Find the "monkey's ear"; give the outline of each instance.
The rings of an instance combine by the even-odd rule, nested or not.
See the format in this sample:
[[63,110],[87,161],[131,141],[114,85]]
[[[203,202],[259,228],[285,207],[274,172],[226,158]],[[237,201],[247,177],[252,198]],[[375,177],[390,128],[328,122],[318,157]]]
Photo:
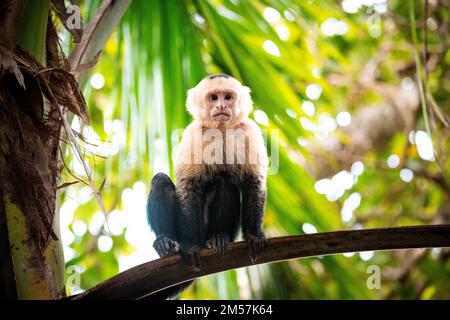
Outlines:
[[195,118],[197,118],[198,108],[196,101],[196,89],[195,87],[188,90],[187,93],[186,108],[189,113]]
[[250,88],[246,86],[242,86],[241,88],[241,92],[240,105],[241,111],[246,117],[252,110],[253,106],[253,102],[250,94],[251,92]]

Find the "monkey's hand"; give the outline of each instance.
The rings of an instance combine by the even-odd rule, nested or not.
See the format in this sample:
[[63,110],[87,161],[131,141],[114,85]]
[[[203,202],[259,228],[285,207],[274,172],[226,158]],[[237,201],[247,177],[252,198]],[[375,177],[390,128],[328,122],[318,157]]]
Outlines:
[[248,245],[250,258],[251,258],[253,264],[256,260],[257,260],[258,256],[265,248],[267,244],[267,240],[264,234],[260,233],[261,234],[255,235],[248,234],[244,236]]
[[170,254],[174,254],[179,252],[180,248],[179,243],[165,235],[161,235],[157,237],[157,238],[154,242],[153,246],[159,255],[160,257],[164,257]]
[[182,260],[183,261],[189,264],[193,267],[195,271],[200,271],[201,267],[201,263],[199,251],[200,251],[200,247],[196,245],[184,245],[182,244],[180,248],[180,252]]
[[230,241],[228,235],[224,233],[219,233],[221,234],[214,235],[206,242],[206,246],[209,248],[214,250],[215,252],[221,254],[219,255],[224,255],[227,250],[227,245]]

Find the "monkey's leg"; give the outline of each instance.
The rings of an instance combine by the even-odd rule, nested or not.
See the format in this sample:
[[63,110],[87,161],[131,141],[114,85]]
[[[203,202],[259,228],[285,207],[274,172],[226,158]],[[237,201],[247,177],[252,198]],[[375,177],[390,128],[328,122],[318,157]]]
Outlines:
[[250,256],[254,261],[257,256],[265,247],[267,243],[267,240],[262,230],[262,226],[266,194],[265,188],[261,179],[259,179],[256,175],[248,174],[243,181],[241,188],[242,192],[242,229],[244,238],[248,244]]
[[212,201],[208,206],[207,210],[208,228],[208,232],[206,245],[222,255],[226,252],[228,243],[234,240],[237,234],[240,222],[240,193],[238,187],[227,178],[223,178],[214,185],[215,193]]
[[151,189],[147,203],[147,218],[152,230],[154,231],[157,237],[153,245],[155,249],[161,257],[178,252],[179,250],[178,238],[176,232],[176,217],[181,209],[175,186],[169,177],[163,173],[159,173],[152,178]]
[[199,250],[205,243],[206,226],[204,219],[204,207],[206,183],[198,179],[194,178],[194,179],[183,180],[178,183],[177,193],[179,197],[182,209],[179,216],[177,218],[177,233],[181,245],[180,250],[183,259],[186,260],[193,265],[196,269],[200,269],[200,261]]

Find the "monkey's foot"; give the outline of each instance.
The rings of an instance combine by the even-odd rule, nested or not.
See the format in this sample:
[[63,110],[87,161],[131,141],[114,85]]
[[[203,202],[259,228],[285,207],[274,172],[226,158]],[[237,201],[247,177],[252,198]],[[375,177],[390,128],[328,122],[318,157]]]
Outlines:
[[159,255],[160,257],[164,257],[170,254],[175,254],[179,252],[180,248],[179,243],[165,235],[161,235],[157,237],[157,238],[154,242],[153,246]]
[[206,243],[207,248],[213,249],[213,250],[221,255],[224,255],[227,250],[227,245],[230,241],[228,235],[224,233],[219,233],[221,234],[213,235]]
[[195,245],[181,245],[180,250],[182,260],[187,263],[191,265],[194,269],[194,271],[200,271],[201,267],[201,263],[199,251],[200,251],[200,247]]
[[258,255],[264,250],[267,244],[267,240],[263,233],[259,235],[248,235],[245,237],[248,245],[250,258],[251,258],[253,264],[257,259]]

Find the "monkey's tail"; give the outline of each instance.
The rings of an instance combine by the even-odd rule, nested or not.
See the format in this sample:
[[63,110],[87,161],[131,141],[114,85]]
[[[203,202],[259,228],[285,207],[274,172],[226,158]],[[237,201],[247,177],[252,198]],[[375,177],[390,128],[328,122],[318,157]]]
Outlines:
[[146,296],[139,300],[166,300],[175,298],[177,296],[189,286],[194,282],[194,280],[191,280],[184,282],[164,289],[154,293]]

